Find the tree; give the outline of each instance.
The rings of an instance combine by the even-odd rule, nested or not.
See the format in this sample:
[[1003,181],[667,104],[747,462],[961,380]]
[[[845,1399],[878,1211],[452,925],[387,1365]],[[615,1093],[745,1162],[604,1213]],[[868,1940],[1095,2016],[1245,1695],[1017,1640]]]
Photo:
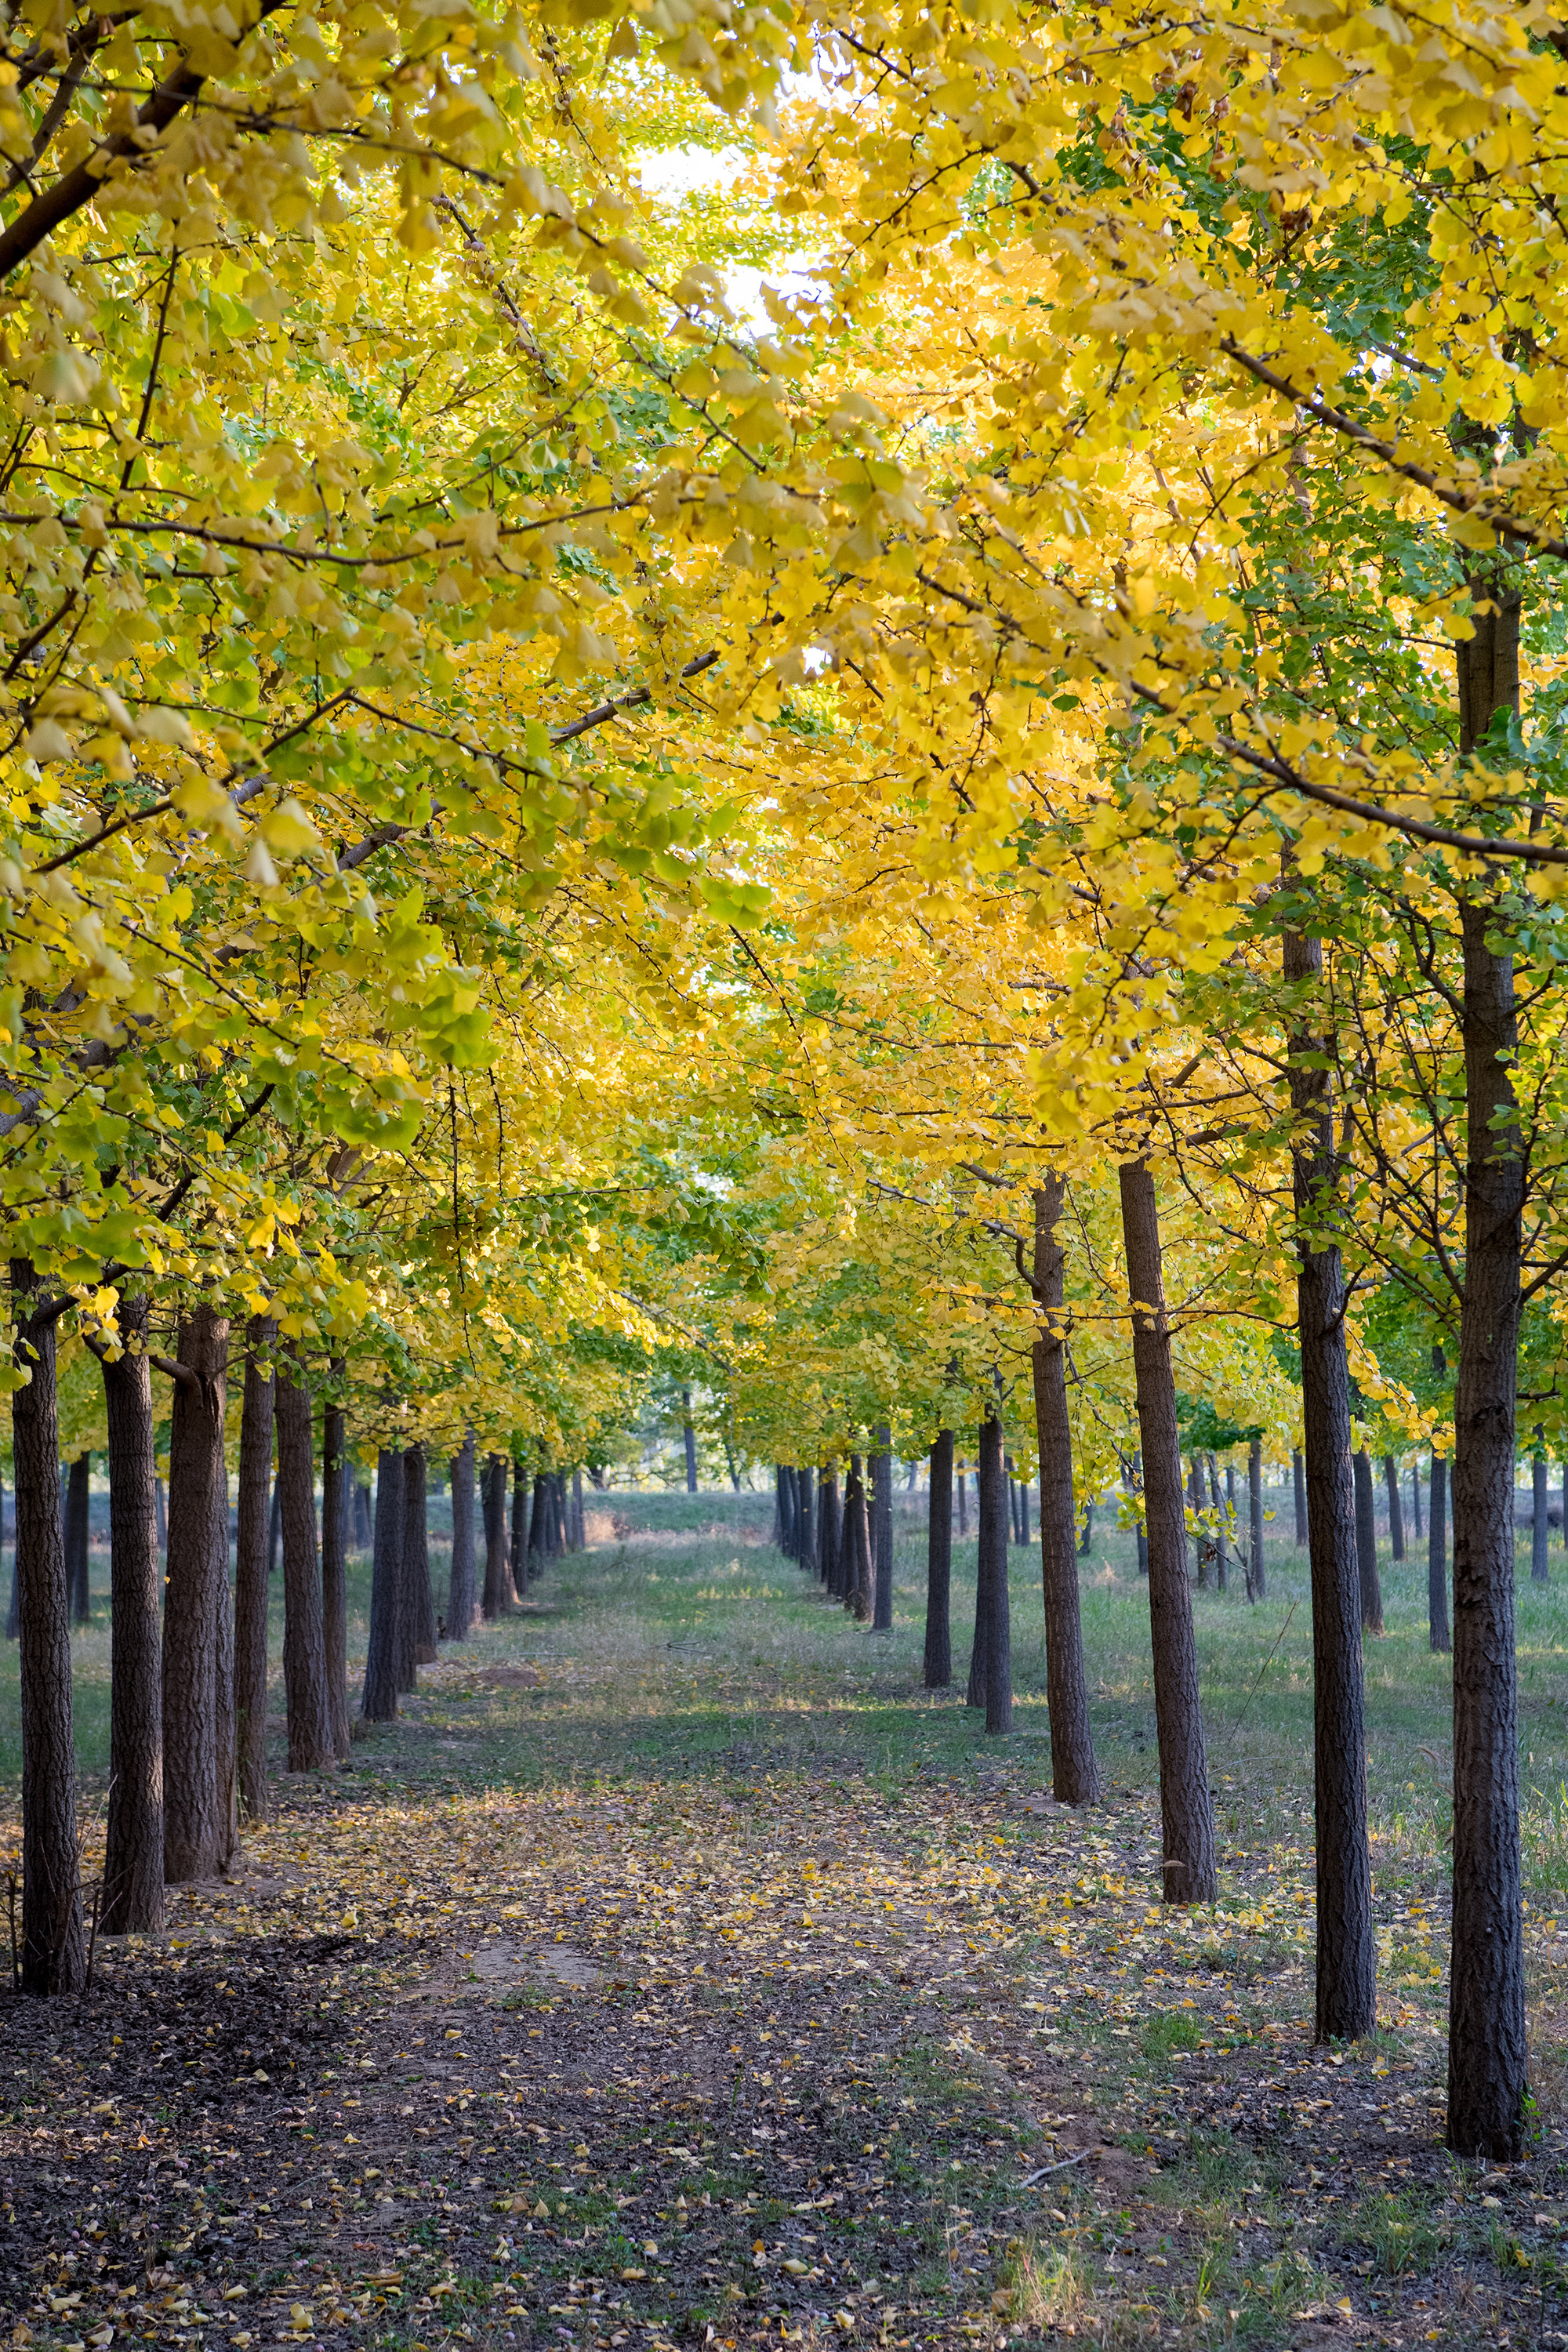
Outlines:
[[209,1301],[197,1299],[181,1318],[174,1366],[170,1453],[168,1552],[163,1643],[163,1728],[166,1883],[215,1877],[229,1859],[228,1792],[220,1787],[217,1671],[218,1618],[227,1601],[226,1580],[220,1580],[214,1538],[216,1507],[222,1480],[224,1407],[229,1320]]
[[274,1411],[274,1374],[263,1366],[276,1339],[276,1321],[264,1315],[254,1315],[248,1322],[240,1429],[235,1606],[235,1677],[238,1791],[243,1811],[252,1821],[264,1817],[268,1805],[266,1729],[268,1680],[268,1567]]
[[335,1754],[326,1668],[322,1584],[317,1544],[312,1403],[299,1359],[287,1353],[279,1358],[276,1389],[279,1491],[281,1498],[285,1616],[283,1659],[288,1738],[288,1769],[293,1772],[319,1769],[332,1761]]
[[158,1933],[164,1920],[163,1776],[160,1633],[161,1572],[154,1506],[155,1452],[148,1349],[149,1297],[141,1292],[119,1300],[119,1348],[103,1363],[110,1478],[111,1647],[110,1786],[100,1927],[104,1934]]

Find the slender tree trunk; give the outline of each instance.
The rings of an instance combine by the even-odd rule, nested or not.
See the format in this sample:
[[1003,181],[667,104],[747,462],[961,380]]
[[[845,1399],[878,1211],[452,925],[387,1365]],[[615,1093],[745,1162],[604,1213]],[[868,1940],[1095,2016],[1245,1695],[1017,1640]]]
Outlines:
[[374,1516],[371,1617],[362,1713],[368,1721],[392,1721],[398,1716],[399,1622],[403,1586],[402,1556],[404,1520],[404,1456],[401,1449],[383,1446],[378,1454]]
[[929,1688],[948,1688],[952,1680],[951,1620],[952,1490],[954,1438],[951,1430],[942,1429],[932,1442],[930,1456],[930,1507],[928,1525],[928,1585],[923,1672],[924,1685]]
[[521,1454],[515,1454],[512,1463],[512,1486],[510,1557],[513,1592],[519,1602],[525,1598],[530,1576],[529,1545],[531,1492],[531,1484],[524,1459]]
[[[347,1594],[346,1582],[350,1505],[350,1473],[346,1449],[347,1415],[342,1403],[328,1401],[323,1409],[322,1437],[322,1601],[323,1652],[330,1735],[334,1754],[340,1762],[348,1759],[352,1742],[347,1688]],[[341,1377],[344,1367],[341,1359],[331,1367],[334,1377]]]
[[[1149,1570],[1149,1548],[1146,1524],[1141,1515],[1135,1533],[1137,1568],[1140,1577],[1147,1577]],[[1143,1491],[1142,1466],[1141,1450],[1133,1454],[1133,1468],[1137,1494],[1142,1497]]]
[[227,1808],[218,1786],[217,1626],[219,1604],[214,1538],[215,1492],[221,1475],[228,1324],[208,1303],[199,1301],[180,1324],[176,1352],[186,1375],[175,1380],[172,1401],[168,1555],[163,1625],[163,1679],[166,1878],[169,1884],[213,1877],[225,1859]]
[[1047,1695],[1054,1795],[1059,1802],[1076,1805],[1098,1802],[1100,1790],[1091,1727],[1082,1643],[1071,1438],[1066,1381],[1065,1253],[1056,1234],[1065,1193],[1065,1181],[1054,1174],[1033,1192],[1033,1291],[1039,1318],[1030,1352],[1041,1492],[1039,1511]]
[[1150,1554],[1149,1581],[1156,1718],[1161,1769],[1164,1898],[1171,1902],[1212,1901],[1217,1890],[1213,1821],[1198,1683],[1194,1627],[1186,1570],[1185,1522],[1174,1385],[1164,1298],[1157,1204],[1152,1176],[1146,1160],[1124,1163],[1119,1171],[1132,1326],[1134,1364]]
[[1536,1449],[1532,1456],[1532,1496],[1531,1580],[1543,1585],[1549,1581],[1548,1539],[1549,1536],[1549,1495],[1547,1457],[1542,1449],[1541,1433],[1538,1430]]
[[[586,1546],[582,1470],[579,1466],[574,1470],[572,1492],[574,1536],[574,1546],[580,1551],[585,1551]],[[737,1480],[736,1490],[740,1491]]]
[[980,1551],[988,1567],[990,1587],[985,1619],[985,1645],[983,1669],[987,1736],[1006,1736],[1012,1731],[1012,1709],[1006,1479],[1001,1421],[993,1414],[982,1423],[979,1434],[978,1483]]
[[370,1552],[374,1546],[374,1525],[371,1490],[368,1484],[356,1479],[353,1486],[354,1542],[356,1549],[362,1552]]
[[798,1474],[801,1528],[800,1566],[815,1578],[817,1572],[817,1515],[814,1492],[814,1475],[811,1465],[803,1465]]
[[1395,1562],[1402,1562],[1405,1557],[1403,1510],[1396,1458],[1392,1453],[1384,1455],[1384,1465],[1388,1500],[1391,1548],[1391,1559]]
[[[475,1573],[475,1441],[470,1432],[450,1466],[449,1477],[452,1510],[452,1541],[447,1619],[447,1639],[457,1642],[467,1638],[473,1618]],[[526,1560],[526,1542],[522,1557]]]
[[1211,1451],[1206,1457],[1211,1506],[1215,1516],[1215,1531],[1214,1541],[1214,1551],[1216,1590],[1223,1592],[1228,1590],[1228,1515],[1221,1491],[1216,1459]]
[[1028,1546],[1032,1539],[1029,1483],[1026,1480],[1020,1482],[1018,1496],[1020,1539],[1023,1545]]
[[[1454,1520],[1454,1840],[1447,2139],[1456,2154],[1512,2162],[1521,2152],[1527,2079],[1518,1777],[1518,1717],[1512,1511],[1517,1438],[1515,1421],[1524,1169],[1510,1072],[1518,1040],[1512,960],[1489,941],[1499,920],[1493,908],[1462,901],[1467,1130],[1465,1277],[1455,1411]],[[1510,656],[1516,708],[1518,601],[1488,590],[1496,609],[1460,652],[1462,734],[1475,724],[1478,678],[1490,640],[1493,710],[1502,701]],[[1503,625],[1511,611],[1511,642]]]
[[1265,1600],[1267,1591],[1264,1553],[1264,1532],[1265,1523],[1262,1474],[1262,1441],[1255,1435],[1249,1442],[1248,1484],[1250,1553],[1248,1596],[1256,1603]]
[[1081,1534],[1078,1547],[1078,1557],[1084,1559],[1091,1558],[1094,1516],[1094,1506],[1092,1500],[1086,1505]]
[[215,1675],[216,1742],[216,1780],[221,1820],[220,1866],[226,1870],[239,1844],[239,1824],[233,1598],[230,1572],[230,1509],[223,1432],[219,1429],[213,1492],[211,1538],[214,1553],[213,1571],[216,1598]]
[[110,1534],[110,1754],[100,1930],[107,1935],[160,1932],[164,1920],[163,1790],[159,1605],[163,1580],[154,1513],[154,1437],[146,1339],[150,1303],[144,1296],[121,1296],[117,1318],[125,1353],[102,1368],[108,1430]]
[[883,1423],[875,1431],[876,1450],[872,1457],[873,1503],[873,1570],[874,1590],[872,1631],[891,1632],[893,1621],[892,1462],[889,1427]]
[[161,1559],[166,1555],[167,1542],[167,1519],[165,1493],[163,1479],[155,1475],[154,1481],[154,1510],[157,1542]]
[[1381,1635],[1384,1630],[1384,1616],[1376,1549],[1375,1491],[1370,1455],[1364,1445],[1354,1456],[1353,1468],[1357,1552],[1361,1591],[1362,1621],[1364,1631]]
[[840,1537],[841,1513],[837,1462],[831,1460],[820,1470],[818,1485],[818,1514],[817,1540],[819,1579],[830,1594],[834,1591]]
[[687,1491],[691,1494],[698,1493],[698,1463],[695,1427],[692,1416],[690,1387],[683,1387],[681,1392],[686,1481]]
[[278,1445],[278,1488],[281,1499],[285,1617],[283,1663],[288,1739],[287,1768],[291,1773],[320,1769],[334,1759],[326,1674],[321,1581],[317,1543],[312,1406],[302,1367],[292,1354],[280,1353],[278,1362],[275,1408]]
[[268,1552],[274,1423],[274,1376],[261,1370],[261,1359],[270,1354],[278,1328],[273,1319],[258,1314],[247,1326],[240,1433],[236,1580],[235,1692],[238,1793],[247,1818],[263,1819],[268,1810],[266,1723],[268,1680]]
[[1307,1547],[1309,1539],[1308,1496],[1304,1456],[1300,1448],[1292,1451],[1292,1465],[1295,1512],[1295,1545],[1299,1548]]
[[1415,1540],[1418,1543],[1423,1539],[1424,1532],[1421,1494],[1421,1473],[1420,1457],[1418,1454],[1412,1457],[1412,1530]]
[[505,1507],[505,1465],[503,1456],[491,1452],[486,1458],[480,1479],[480,1496],[486,1551],[485,1570],[481,1608],[485,1622],[495,1622],[507,1609],[504,1517]]
[[532,1488],[530,1536],[531,1580],[542,1571],[532,1564],[537,1561],[542,1564],[549,1557],[549,1515],[550,1504],[547,1475],[542,1470],[535,1475]]
[[957,1528],[960,1538],[966,1538],[968,1531],[968,1519],[965,1474],[961,1469],[956,1475],[957,1504]]
[[86,1976],[79,1873],[68,1592],[60,1513],[55,1319],[29,1260],[11,1261],[16,1365],[28,1378],[12,1395],[19,1606],[23,1846],[22,1990],[38,1995],[79,1992]]
[[1452,1649],[1447,1596],[1447,1464],[1445,1456],[1433,1453],[1427,1537],[1428,1564],[1429,1646],[1434,1653],[1446,1654]]
[[90,1621],[89,1555],[90,1474],[91,1453],[84,1452],[71,1461],[68,1475],[64,1520],[64,1547],[74,1623],[86,1626]]
[[853,1453],[846,1505],[847,1536],[846,1605],[858,1621],[864,1622],[870,1614],[872,1572],[868,1517],[861,1455]]
[[[417,1666],[434,1662],[437,1656],[434,1610],[429,1580],[426,1457],[422,1444],[405,1449],[404,1486],[403,1592],[404,1646],[399,1690],[412,1692],[417,1688]],[[500,1477],[505,1478],[504,1464]]]
[[784,1532],[784,1469],[782,1464],[775,1464],[775,1511],[773,1536],[773,1548],[783,1550]]

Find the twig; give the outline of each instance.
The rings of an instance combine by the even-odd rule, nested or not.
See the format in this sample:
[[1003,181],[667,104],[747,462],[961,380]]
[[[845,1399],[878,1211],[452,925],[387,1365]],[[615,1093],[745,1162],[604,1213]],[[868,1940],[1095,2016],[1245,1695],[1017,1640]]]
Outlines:
[[1016,2185],[1018,2189],[1023,2189],[1034,2185],[1043,2179],[1082,2161],[1090,2152],[1087,2149],[1081,2149],[1071,2156],[1041,2168],[1019,2180]]
[[1299,1604],[1299,1601],[1293,1601],[1275,1643],[1264,1662],[1231,1727],[1237,1729],[1269,1664],[1278,1651]]

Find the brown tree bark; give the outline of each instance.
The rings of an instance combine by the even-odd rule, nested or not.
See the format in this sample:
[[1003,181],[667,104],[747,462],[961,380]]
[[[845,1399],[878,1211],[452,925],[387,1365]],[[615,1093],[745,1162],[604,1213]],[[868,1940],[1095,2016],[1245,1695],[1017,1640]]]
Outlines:
[[167,1574],[163,1621],[163,1691],[166,1883],[213,1878],[228,1857],[228,1796],[219,1784],[220,1746],[217,1685],[220,1597],[214,1533],[216,1492],[223,1476],[223,1440],[228,1323],[209,1303],[201,1300],[181,1319],[176,1345],[181,1374],[175,1379],[172,1402]]
[[68,1593],[60,1513],[55,1302],[43,1293],[30,1261],[11,1261],[16,1365],[29,1377],[12,1395],[19,1612],[23,1845],[22,1990],[43,1996],[80,1991],[86,1976],[79,1869]]
[[839,1597],[842,1511],[837,1461],[831,1461],[821,1470],[819,1486],[818,1528],[819,1578],[829,1597]]
[[481,1474],[480,1493],[486,1554],[481,1612],[486,1622],[495,1622],[510,1606],[507,1577],[505,1523],[506,1492],[506,1458],[493,1452],[488,1455]]
[[[417,1665],[433,1662],[436,1656],[433,1607],[429,1588],[425,1453],[421,1445],[404,1450],[404,1529],[401,1558],[403,1585],[400,1615],[399,1691],[412,1694],[417,1687]],[[500,1475],[504,1500],[504,1464]],[[503,1555],[503,1575],[510,1573]]]
[[1436,1654],[1448,1654],[1452,1645],[1447,1597],[1447,1462],[1443,1455],[1434,1453],[1432,1462],[1427,1534],[1428,1563],[1429,1648]]
[[90,1621],[89,1539],[91,1455],[84,1451],[69,1463],[64,1513],[64,1545],[68,1580],[71,1595],[73,1622],[86,1626]]
[[105,1935],[160,1932],[164,1919],[163,1802],[159,1607],[163,1582],[154,1508],[155,1458],[150,1371],[146,1350],[149,1303],[145,1297],[121,1295],[117,1317],[124,1351],[116,1362],[102,1364],[109,1448],[111,1626],[110,1769],[100,1927]]
[[1403,1504],[1399,1482],[1397,1460],[1394,1454],[1387,1454],[1384,1460],[1384,1476],[1388,1500],[1391,1548],[1391,1560],[1401,1563],[1405,1557]]
[[[351,1504],[346,1411],[341,1403],[328,1401],[322,1412],[322,1607],[323,1654],[329,1727],[333,1752],[340,1762],[348,1760],[352,1744],[346,1675],[347,1562]],[[345,1366],[341,1359],[331,1369],[340,1378]]]
[[1264,1552],[1264,1532],[1265,1523],[1262,1476],[1262,1439],[1256,1436],[1249,1441],[1248,1478],[1249,1522],[1249,1558],[1248,1597],[1256,1603],[1265,1599],[1267,1591]]
[[237,1732],[235,1691],[235,1634],[230,1566],[230,1522],[226,1467],[220,1432],[213,1495],[212,1541],[214,1549],[213,1574],[216,1597],[215,1671],[217,1788],[221,1817],[220,1867],[226,1869],[240,1843],[237,1771]]
[[948,1688],[952,1680],[951,1612],[952,1497],[953,1436],[951,1430],[942,1429],[932,1442],[930,1457],[930,1507],[928,1527],[928,1585],[923,1668],[924,1685],[929,1688]]
[[[1512,959],[1493,937],[1497,918],[1488,906],[1461,903],[1467,1129],[1465,1274],[1455,1410],[1456,1447],[1452,1472],[1454,1614],[1454,1832],[1447,2141],[1458,2155],[1515,2161],[1522,2151],[1527,2078],[1518,1777],[1518,1717],[1512,1509],[1524,1165],[1510,1073],[1518,1038]],[[1489,647],[1501,671],[1511,662],[1516,705],[1518,607],[1513,603],[1511,642],[1502,640],[1503,613],[1478,621],[1478,640],[1461,650],[1462,720],[1468,677],[1473,726],[1481,689],[1473,674]]]
[[[1332,1095],[1324,1044],[1304,1005],[1290,1034],[1290,1100],[1296,1124],[1292,1160],[1305,1444],[1304,1478],[1296,1517],[1309,1541],[1312,1596],[1317,1900],[1316,2034],[1319,2040],[1360,2038],[1375,2024],[1375,1959],[1368,1836],[1357,1494],[1352,1463],[1351,1397],[1344,1331],[1346,1292],[1337,1233],[1339,1170],[1334,1142]],[[1323,974],[1321,942],[1302,933],[1288,930],[1283,940],[1283,977],[1305,994]]]
[[392,1721],[398,1716],[400,1622],[403,1591],[402,1554],[404,1522],[404,1454],[400,1448],[383,1446],[378,1454],[373,1538],[373,1577],[371,1615],[362,1712],[366,1721]]
[[1157,1735],[1160,1754],[1164,1899],[1171,1902],[1212,1901],[1217,1891],[1213,1819],[1198,1683],[1194,1627],[1186,1570],[1185,1513],[1155,1188],[1146,1159],[1123,1164],[1119,1172],[1131,1315],[1135,1376],[1150,1556],[1149,1581]]
[[1294,1543],[1299,1548],[1304,1548],[1309,1542],[1308,1507],[1304,1457],[1302,1450],[1299,1448],[1292,1451],[1292,1465],[1295,1513]]
[[279,1358],[276,1393],[279,1489],[281,1499],[285,1622],[283,1660],[288,1738],[288,1770],[294,1772],[320,1769],[334,1759],[327,1691],[321,1583],[316,1529],[312,1405],[302,1366],[290,1353]]
[[274,1417],[274,1378],[261,1364],[270,1354],[278,1328],[271,1318],[258,1314],[247,1325],[239,1452],[235,1618],[235,1695],[237,1727],[237,1768],[240,1802],[247,1819],[260,1820],[268,1811],[266,1728],[269,1601],[268,1559]]
[[531,1508],[530,1484],[523,1457],[518,1454],[512,1459],[512,1491],[510,1533],[510,1569],[514,1596],[520,1601],[526,1597],[530,1573],[529,1544]]
[[868,1518],[861,1455],[852,1453],[845,1507],[846,1530],[845,1605],[858,1621],[864,1622],[870,1614],[871,1564]]
[[447,1618],[447,1639],[465,1641],[472,1624],[475,1575],[475,1443],[471,1433],[449,1467],[453,1528]]
[[797,1475],[800,1500],[800,1566],[815,1579],[817,1572],[817,1498],[816,1494],[814,1471],[812,1465],[804,1465]]
[[1054,1794],[1058,1801],[1076,1805],[1098,1802],[1100,1789],[1090,1722],[1081,1632],[1072,1449],[1066,1377],[1065,1253],[1056,1234],[1065,1193],[1065,1181],[1053,1172],[1033,1193],[1033,1291],[1039,1317],[1031,1352],[1040,1491],[1039,1513],[1047,1694]]
[[691,1494],[698,1493],[698,1462],[694,1422],[692,1414],[691,1395],[689,1387],[683,1387],[681,1393],[682,1408],[682,1423],[687,1491]]

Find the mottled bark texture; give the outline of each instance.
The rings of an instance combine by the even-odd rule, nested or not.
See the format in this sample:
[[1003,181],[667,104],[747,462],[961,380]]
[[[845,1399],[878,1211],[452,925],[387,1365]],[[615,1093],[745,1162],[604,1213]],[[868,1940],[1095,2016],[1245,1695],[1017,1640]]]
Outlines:
[[210,1304],[199,1301],[180,1321],[175,1350],[182,1371],[174,1383],[171,1415],[168,1549],[163,1643],[163,1701],[166,1883],[212,1878],[227,1860],[228,1792],[220,1789],[217,1664],[220,1595],[214,1528],[217,1486],[224,1482],[223,1443],[228,1323]]
[[1399,1483],[1397,1458],[1389,1453],[1384,1458],[1384,1479],[1388,1500],[1391,1558],[1394,1562],[1403,1562],[1405,1556],[1403,1504]]
[[402,1555],[404,1511],[402,1449],[383,1447],[378,1454],[373,1540],[373,1570],[371,1614],[362,1712],[369,1721],[392,1721],[398,1715],[398,1623],[402,1594]]
[[413,1692],[417,1686],[417,1665],[434,1662],[437,1656],[434,1611],[429,1581],[426,1461],[423,1444],[405,1450],[402,1628],[399,1691]]
[[1291,930],[1283,941],[1283,977],[1300,997],[1291,1037],[1290,1098],[1295,1122],[1292,1164],[1305,1444],[1304,1475],[1296,1522],[1308,1532],[1312,1600],[1317,1904],[1316,2038],[1359,2039],[1375,2024],[1375,1964],[1368,1835],[1357,1501],[1352,1463],[1352,1413],[1344,1329],[1346,1294],[1337,1233],[1339,1170],[1333,1138],[1333,1101],[1323,1042],[1313,1021],[1310,996],[1323,972],[1321,940]]
[[681,1391],[683,1436],[685,1459],[686,1486],[688,1493],[694,1494],[698,1491],[698,1464],[696,1436],[692,1410],[690,1387],[683,1387]]
[[[980,1424],[977,1474],[980,1573],[977,1582],[976,1648],[980,1654],[986,1735],[1005,1736],[1012,1731],[1012,1710],[1006,1478],[1001,1422],[993,1412]],[[983,1610],[978,1594],[985,1592]]]
[[1084,1804],[1098,1801],[1100,1790],[1089,1716],[1081,1630],[1071,1437],[1066,1381],[1065,1253],[1057,1232],[1065,1195],[1065,1181],[1054,1173],[1033,1192],[1033,1291],[1038,1317],[1031,1354],[1040,1493],[1039,1513],[1047,1696],[1054,1794],[1059,1803]]
[[268,1369],[277,1330],[275,1320],[258,1315],[247,1325],[239,1449],[235,1618],[235,1690],[238,1793],[244,1814],[253,1820],[263,1818],[268,1806],[266,1748],[268,1613],[268,1562],[274,1423],[274,1377]]
[[447,1614],[447,1639],[457,1641],[466,1640],[473,1619],[475,1574],[475,1442],[470,1433],[449,1469],[453,1528]]
[[1149,1585],[1157,1737],[1160,1754],[1164,1899],[1173,1903],[1213,1900],[1217,1890],[1212,1809],[1200,1703],[1192,1601],[1186,1571],[1185,1516],[1178,1427],[1154,1182],[1146,1160],[1123,1163],[1119,1173],[1131,1309],[1137,1403],[1150,1555]]
[[70,1462],[67,1483],[64,1515],[64,1548],[73,1622],[85,1626],[90,1619],[89,1562],[91,1455],[84,1451]]
[[951,1611],[952,1492],[954,1442],[952,1430],[939,1430],[930,1450],[930,1506],[928,1528],[928,1581],[923,1670],[924,1685],[929,1688],[947,1688],[952,1681]]
[[1352,1463],[1357,1558],[1360,1581],[1362,1622],[1364,1631],[1380,1635],[1384,1630],[1384,1614],[1377,1556],[1375,1514],[1375,1488],[1370,1454],[1364,1446],[1356,1453]]
[[77,1843],[76,1793],[68,1599],[60,1507],[55,1315],[30,1261],[11,1261],[15,1361],[27,1381],[12,1395],[19,1610],[23,1845],[22,1990],[41,1996],[79,1992],[86,1977]]
[[281,1354],[278,1362],[275,1405],[278,1444],[278,1486],[281,1500],[285,1622],[282,1659],[287,1727],[287,1769],[293,1773],[321,1769],[335,1759],[327,1693],[321,1585],[316,1528],[312,1404],[302,1365],[290,1354]]
[[111,1658],[110,1694],[110,1775],[107,1806],[106,1846],[100,1925],[104,1934],[158,1933],[164,1920],[163,1796],[160,1627],[161,1571],[154,1505],[155,1458],[150,1369],[145,1351],[149,1308],[147,1297],[121,1296],[117,1315],[123,1350],[118,1361],[103,1364],[110,1488]]
[[[486,1552],[481,1609],[485,1622],[493,1622],[502,1614],[510,1601],[507,1580],[505,1522],[507,1469],[504,1457],[492,1452],[486,1458],[480,1479],[481,1507]],[[532,1548],[537,1550],[537,1538],[532,1538]]]
[[[346,1447],[348,1417],[342,1404],[330,1401],[324,1405],[322,1422],[322,1603],[323,1653],[329,1726],[334,1756],[342,1762],[348,1759],[352,1740],[346,1676],[347,1560],[350,1528],[351,1476]],[[341,1377],[344,1366],[341,1359],[331,1366],[334,1377]]]
[[[1517,1442],[1515,1418],[1524,1168],[1510,1076],[1517,1031],[1512,959],[1493,935],[1497,918],[1484,904],[1461,904],[1464,963],[1463,1015],[1467,1102],[1466,1244],[1452,1474],[1454,1616],[1454,1834],[1447,2140],[1458,2155],[1516,2161],[1522,2150],[1527,2076],[1518,1780],[1518,1720],[1512,1504]],[[1501,644],[1502,613],[1478,622],[1478,642],[1457,650],[1479,662],[1489,638],[1497,663],[1517,668],[1518,603],[1513,604],[1511,648]]]
[[892,1462],[889,1430],[885,1423],[875,1430],[876,1449],[872,1457],[873,1506],[872,1516],[873,1593],[872,1631],[891,1632],[893,1621]]

